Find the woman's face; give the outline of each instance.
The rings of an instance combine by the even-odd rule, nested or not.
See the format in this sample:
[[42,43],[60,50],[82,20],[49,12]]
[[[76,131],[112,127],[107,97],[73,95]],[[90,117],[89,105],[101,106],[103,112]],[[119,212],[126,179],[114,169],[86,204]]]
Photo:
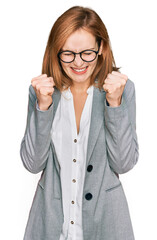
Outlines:
[[[72,79],[73,83],[75,82],[80,83],[85,83],[86,81],[87,85],[90,81],[90,78],[96,66],[98,58],[98,55],[95,60],[91,62],[85,62],[81,59],[79,54],[77,54],[74,61],[70,63],[65,63],[61,61],[61,64],[63,69],[68,76]],[[64,45],[62,48],[62,51],[68,50],[76,53],[89,49],[93,50],[98,51],[98,44],[97,44],[95,36],[94,36],[90,33],[82,29],[79,29],[69,36]],[[98,54],[101,55],[102,50],[102,46],[101,46]]]

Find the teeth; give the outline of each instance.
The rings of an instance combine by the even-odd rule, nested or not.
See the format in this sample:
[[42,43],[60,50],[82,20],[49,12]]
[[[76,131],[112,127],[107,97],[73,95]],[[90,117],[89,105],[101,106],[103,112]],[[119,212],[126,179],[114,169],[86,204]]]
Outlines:
[[77,72],[81,72],[86,70],[86,66],[84,69],[74,69],[73,67],[73,71],[74,70]]

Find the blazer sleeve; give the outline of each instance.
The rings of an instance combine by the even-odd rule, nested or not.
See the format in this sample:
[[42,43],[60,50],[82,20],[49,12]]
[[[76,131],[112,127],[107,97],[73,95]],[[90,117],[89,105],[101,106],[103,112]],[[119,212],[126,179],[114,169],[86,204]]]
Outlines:
[[132,169],[138,160],[139,154],[139,149],[136,131],[136,110],[135,91],[135,87],[132,81],[128,79],[123,92],[121,105],[117,107],[113,107],[105,105],[105,118],[106,136],[106,140],[107,154],[110,167],[117,173],[120,174],[127,172]]
[[27,120],[25,132],[20,147],[20,156],[24,166],[27,170],[33,173],[38,173],[44,169],[46,165],[46,161],[48,157],[51,139],[51,131],[53,116],[53,102],[51,105],[48,110],[43,111],[39,109],[38,105],[37,104],[37,99],[36,94],[32,85],[30,85],[29,90],[28,110],[27,115]]

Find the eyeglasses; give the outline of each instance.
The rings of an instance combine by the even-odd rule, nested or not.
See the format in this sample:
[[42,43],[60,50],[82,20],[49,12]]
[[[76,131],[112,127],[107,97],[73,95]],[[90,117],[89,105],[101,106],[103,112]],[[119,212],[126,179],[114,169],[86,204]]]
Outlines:
[[95,60],[99,51],[99,47],[98,50],[98,51],[91,50],[89,49],[82,51],[78,53],[76,53],[72,51],[62,51],[58,53],[58,56],[60,60],[66,63],[70,63],[74,61],[77,54],[79,54],[81,59],[86,62],[91,62]]

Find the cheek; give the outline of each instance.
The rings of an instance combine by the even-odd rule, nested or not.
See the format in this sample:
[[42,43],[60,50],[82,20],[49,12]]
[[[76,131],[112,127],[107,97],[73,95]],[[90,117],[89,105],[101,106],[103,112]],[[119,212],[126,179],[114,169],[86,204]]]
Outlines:
[[92,71],[94,71],[95,68],[97,64],[97,62],[90,65]]
[[63,70],[66,72],[68,72],[69,66],[62,63],[61,65]]

